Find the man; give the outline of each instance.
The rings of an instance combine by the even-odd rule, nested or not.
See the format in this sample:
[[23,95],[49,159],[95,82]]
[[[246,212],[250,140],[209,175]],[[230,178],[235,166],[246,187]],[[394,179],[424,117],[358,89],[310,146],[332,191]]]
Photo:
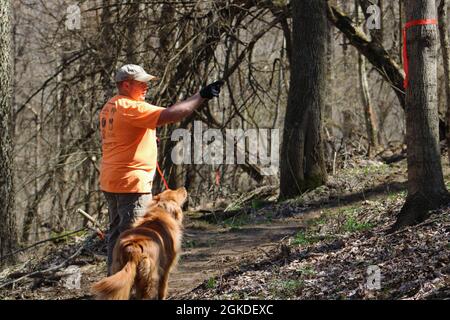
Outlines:
[[157,159],[156,128],[169,123],[177,122],[188,116],[205,101],[219,95],[222,82],[218,81],[205,87],[197,94],[168,108],[157,107],[145,102],[145,96],[148,89],[147,82],[157,79],[138,65],[127,64],[118,70],[115,78],[119,94],[109,100],[102,109],[100,113],[100,124],[102,140],[102,158],[100,174],[100,187],[106,198],[108,206],[110,225],[107,241],[108,261],[108,275],[111,275],[112,252],[116,241],[120,233],[125,230],[139,217],[145,214],[146,205],[152,200],[152,182],[154,177]]

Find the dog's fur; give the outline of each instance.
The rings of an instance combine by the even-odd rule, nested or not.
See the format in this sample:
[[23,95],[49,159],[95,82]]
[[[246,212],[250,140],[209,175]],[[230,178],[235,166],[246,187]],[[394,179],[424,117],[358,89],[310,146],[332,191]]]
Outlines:
[[130,290],[135,285],[137,299],[165,299],[167,295],[167,287],[169,272],[176,263],[181,245],[183,215],[181,208],[187,197],[186,188],[180,188],[176,190],[167,190],[154,197],[145,216],[139,219],[127,230],[121,233],[115,245],[113,253],[112,276],[103,279],[93,285],[91,290],[97,299],[120,300],[130,299]]

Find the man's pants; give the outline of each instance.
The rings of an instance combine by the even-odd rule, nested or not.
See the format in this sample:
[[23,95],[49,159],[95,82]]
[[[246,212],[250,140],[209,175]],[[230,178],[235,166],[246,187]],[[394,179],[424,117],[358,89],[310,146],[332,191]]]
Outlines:
[[129,228],[139,217],[145,215],[147,207],[152,199],[152,193],[115,193],[103,192],[105,196],[108,205],[109,219],[110,224],[107,239],[107,252],[108,256],[107,259],[108,275],[112,275],[112,265],[113,251],[116,241],[120,234],[122,232]]

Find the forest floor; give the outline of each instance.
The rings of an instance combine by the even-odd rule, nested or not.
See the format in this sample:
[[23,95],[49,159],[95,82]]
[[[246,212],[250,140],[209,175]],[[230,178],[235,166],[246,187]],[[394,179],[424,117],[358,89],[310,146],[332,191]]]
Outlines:
[[[183,252],[169,283],[169,299],[433,299],[450,299],[450,207],[439,209],[424,223],[392,234],[387,233],[404,201],[406,193],[406,159],[389,165],[378,161],[360,159],[354,161],[329,179],[327,184],[290,201],[276,202],[254,197],[243,203],[236,203],[234,210],[209,212],[186,212]],[[90,299],[89,286],[105,275],[105,242],[85,232],[61,238],[58,242],[48,242],[24,252],[19,263],[0,272],[0,299]],[[370,282],[371,276],[367,271],[372,268],[379,271],[380,281]],[[447,187],[450,187],[450,173],[447,162],[443,157]],[[79,271],[80,287],[73,286],[74,275],[70,276],[74,269]]]

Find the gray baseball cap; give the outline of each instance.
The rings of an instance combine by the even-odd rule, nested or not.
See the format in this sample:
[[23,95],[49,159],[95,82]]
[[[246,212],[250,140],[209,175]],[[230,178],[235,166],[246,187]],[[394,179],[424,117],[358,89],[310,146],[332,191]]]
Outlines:
[[115,82],[119,82],[127,80],[134,80],[143,82],[147,82],[153,80],[157,80],[157,77],[154,76],[147,73],[141,66],[132,64],[127,64],[118,69],[115,78]]

